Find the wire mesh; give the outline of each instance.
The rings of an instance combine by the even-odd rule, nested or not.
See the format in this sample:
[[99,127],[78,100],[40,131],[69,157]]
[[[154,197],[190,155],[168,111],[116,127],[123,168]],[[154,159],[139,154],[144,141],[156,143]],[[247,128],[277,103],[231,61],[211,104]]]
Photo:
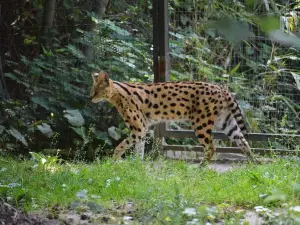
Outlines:
[[[222,7],[214,8],[208,4],[206,8],[196,3],[183,6],[170,5],[170,62],[171,80],[196,80],[216,83],[227,88],[233,93],[241,107],[248,127],[249,132],[271,134],[299,134],[299,111],[300,95],[299,78],[300,64],[297,56],[297,51],[288,45],[284,45],[269,38],[268,34],[259,27],[250,22],[249,17],[230,1],[222,3]],[[260,142],[251,143],[252,147],[279,148],[297,149],[298,143],[296,139],[285,140],[278,138],[268,143]],[[186,123],[173,123],[168,126],[168,130],[189,130],[190,126]],[[256,18],[266,18],[267,14],[264,9],[256,12]],[[280,27],[284,32],[292,34],[288,22]],[[237,10],[229,12],[234,16],[233,21],[219,11]],[[218,146],[231,145],[230,142],[215,141]],[[182,142],[190,144],[198,144],[194,140]],[[275,22],[279,24],[283,17],[277,17]],[[294,34],[300,27],[293,27]],[[173,139],[167,143],[179,143]]]

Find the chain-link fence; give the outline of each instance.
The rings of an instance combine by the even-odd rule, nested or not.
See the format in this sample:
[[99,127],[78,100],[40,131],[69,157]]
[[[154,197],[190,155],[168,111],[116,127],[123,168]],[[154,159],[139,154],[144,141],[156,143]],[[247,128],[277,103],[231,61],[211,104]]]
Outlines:
[[[250,135],[249,134],[250,146],[263,153],[265,149],[276,149],[286,153],[290,150],[298,150],[299,142],[299,130],[300,126],[299,113],[300,94],[299,77],[300,67],[298,50],[292,47],[292,43],[288,43],[279,37],[284,33],[289,37],[297,34],[299,30],[297,11],[292,9],[292,6],[286,5],[285,11],[280,15],[270,16],[269,6],[264,4],[258,6],[250,15],[242,2],[225,2],[211,1],[211,4],[204,5],[196,1],[190,1],[184,4],[169,4],[170,18],[170,76],[172,81],[177,79],[206,81],[216,83],[229,89],[235,96],[243,111]],[[190,129],[189,123],[171,123],[164,135],[168,137],[176,137],[176,139],[167,139],[167,143],[174,145],[165,147],[170,150],[192,150],[185,145],[198,145],[197,141],[189,139],[181,140],[177,138],[192,137],[193,132],[181,132]],[[235,149],[227,146],[235,146],[231,142],[215,140],[215,145],[219,147],[219,151],[235,151]],[[215,132],[214,138],[227,139],[225,135]],[[269,31],[276,28],[277,30],[270,33]],[[194,148],[194,150],[201,150],[201,148]],[[282,32],[279,32],[279,26]]]

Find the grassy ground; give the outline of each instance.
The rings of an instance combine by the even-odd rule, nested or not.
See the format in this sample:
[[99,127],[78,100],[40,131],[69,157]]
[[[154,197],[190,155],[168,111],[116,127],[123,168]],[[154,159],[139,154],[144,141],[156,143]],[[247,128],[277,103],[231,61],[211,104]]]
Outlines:
[[[73,164],[67,163],[60,165],[48,159],[41,160],[37,163],[33,161],[17,161],[5,158],[0,158],[0,196],[11,204],[23,208],[28,211],[46,210],[50,212],[54,208],[64,209],[69,206],[88,205],[91,210],[104,211],[109,220],[113,217],[117,220],[128,214],[133,218],[147,223],[166,224],[179,224],[196,219],[200,221],[232,221],[227,224],[234,224],[233,220],[238,221],[244,209],[252,209],[256,206],[261,206],[271,208],[282,206],[288,207],[300,204],[300,193],[298,183],[300,184],[299,171],[299,163],[295,161],[278,160],[272,164],[258,165],[249,164],[223,173],[219,173],[206,167],[201,168],[189,165],[183,162],[160,160],[152,161],[148,160],[144,161],[130,159],[117,163],[110,160],[101,161],[90,164],[77,163]],[[123,210],[113,210],[117,208]]]

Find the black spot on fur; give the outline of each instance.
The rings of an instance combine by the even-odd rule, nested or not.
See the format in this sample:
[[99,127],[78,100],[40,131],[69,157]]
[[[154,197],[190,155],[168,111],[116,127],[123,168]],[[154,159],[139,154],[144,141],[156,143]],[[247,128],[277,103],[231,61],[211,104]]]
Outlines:
[[203,126],[201,125],[196,128],[198,130],[202,130],[203,128]]
[[205,140],[204,140],[206,144],[210,144],[209,138],[205,138]]
[[205,137],[204,134],[198,134],[197,137],[200,138],[204,138]]

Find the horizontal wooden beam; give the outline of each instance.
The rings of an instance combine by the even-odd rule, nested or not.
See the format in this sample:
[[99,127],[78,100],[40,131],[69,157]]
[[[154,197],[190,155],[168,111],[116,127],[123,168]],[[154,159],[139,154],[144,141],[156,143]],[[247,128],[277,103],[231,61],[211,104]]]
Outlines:
[[[163,150],[166,151],[189,151],[200,152],[204,152],[204,150],[202,146],[198,146],[178,145],[170,145],[164,144],[163,146]],[[274,149],[256,148],[252,148],[252,150],[254,153],[261,154],[269,154],[271,153],[283,155],[284,154],[296,154],[297,152],[298,151],[283,149]],[[216,147],[216,152],[223,153],[243,153],[242,150],[236,147],[218,147],[217,149]]]
[[[247,140],[252,141],[268,141],[271,139],[279,138],[283,139],[292,138],[300,138],[300,135],[286,134],[276,134],[258,133],[249,133]],[[181,131],[175,130],[177,131],[169,130],[162,130],[161,128],[160,133],[160,135],[163,137],[174,138],[191,138],[196,139],[196,137],[194,131],[188,130],[179,130]],[[229,138],[224,133],[220,132],[213,132],[213,138],[216,139],[225,140],[229,140]]]

